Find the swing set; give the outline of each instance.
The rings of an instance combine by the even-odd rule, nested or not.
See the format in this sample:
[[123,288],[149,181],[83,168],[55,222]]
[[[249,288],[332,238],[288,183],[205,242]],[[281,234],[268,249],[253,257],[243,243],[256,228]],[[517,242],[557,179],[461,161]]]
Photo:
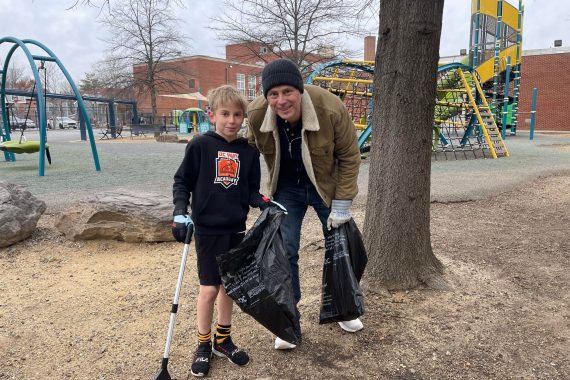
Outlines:
[[[36,61],[40,62],[40,69],[44,69],[45,62],[55,62],[67,80],[74,93],[80,113],[84,119],[87,132],[89,137],[91,149],[96,171],[101,170],[95,143],[94,135],[83,99],[77,87],[69,74],[61,62],[51,50],[41,43],[30,39],[19,40],[13,37],[0,38],[0,45],[11,42],[12,46],[5,57],[3,68],[0,72],[1,76],[0,101],[4,129],[0,131],[0,151],[4,152],[5,161],[16,162],[15,154],[28,153],[39,153],[39,176],[45,176],[45,158],[51,165],[51,158],[47,141],[46,93],[43,88]],[[27,141],[24,132],[26,128],[26,121],[22,127],[21,134],[19,140],[12,140],[10,134],[11,129],[8,108],[6,102],[6,78],[9,64],[13,54],[18,48],[22,49],[28,61],[34,77],[34,83],[32,93],[29,101],[26,119],[30,111],[32,100],[35,100],[38,118],[38,125],[40,137],[39,141]],[[32,55],[27,44],[33,45],[43,50],[46,55]]]
[[[40,145],[39,141],[28,141],[24,134],[27,127],[28,118],[30,114],[31,105],[35,90],[35,82],[32,86],[32,96],[27,103],[28,103],[26,114],[23,125],[20,125],[21,131],[20,137],[18,141],[13,140],[0,142],[0,151],[8,152],[16,154],[29,153],[37,153],[40,149]],[[48,144],[46,142],[45,149],[45,153],[49,164],[51,165],[51,157]],[[10,107],[7,103],[7,109],[9,124],[16,119],[12,117],[13,113],[10,111]],[[44,64],[42,60],[39,69],[44,69]],[[44,71],[44,83],[46,83],[46,72]],[[9,125],[9,129],[12,130],[12,125]],[[44,102],[45,100],[45,91],[44,93]]]

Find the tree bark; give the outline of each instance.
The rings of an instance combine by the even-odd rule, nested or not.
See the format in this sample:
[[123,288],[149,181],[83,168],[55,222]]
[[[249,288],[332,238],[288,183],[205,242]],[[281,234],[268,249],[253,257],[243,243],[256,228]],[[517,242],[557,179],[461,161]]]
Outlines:
[[372,136],[371,159],[364,233],[366,247],[369,254],[367,273],[369,283],[378,283],[389,289],[408,289],[423,285],[434,288],[446,288],[443,278],[443,266],[433,253],[430,238],[430,182],[432,129],[436,92],[437,69],[444,0],[381,0],[380,5],[379,36],[375,66],[374,83],[373,116],[374,128]]

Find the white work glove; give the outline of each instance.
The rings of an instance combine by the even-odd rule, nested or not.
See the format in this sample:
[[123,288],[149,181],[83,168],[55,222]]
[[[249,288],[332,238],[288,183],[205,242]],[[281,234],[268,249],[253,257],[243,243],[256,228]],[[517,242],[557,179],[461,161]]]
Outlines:
[[352,217],[350,210],[352,204],[352,200],[344,200],[332,199],[331,211],[327,221],[327,227],[330,231],[331,228],[337,228],[341,225],[349,221]]

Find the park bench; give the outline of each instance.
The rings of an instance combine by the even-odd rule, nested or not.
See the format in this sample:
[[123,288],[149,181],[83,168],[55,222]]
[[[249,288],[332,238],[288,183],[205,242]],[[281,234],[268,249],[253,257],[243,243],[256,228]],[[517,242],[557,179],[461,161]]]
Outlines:
[[104,130],[102,129],[100,133],[101,135],[100,140],[106,139],[117,138],[123,138],[122,135],[123,128],[122,126],[116,127],[112,127],[106,126],[108,127]]

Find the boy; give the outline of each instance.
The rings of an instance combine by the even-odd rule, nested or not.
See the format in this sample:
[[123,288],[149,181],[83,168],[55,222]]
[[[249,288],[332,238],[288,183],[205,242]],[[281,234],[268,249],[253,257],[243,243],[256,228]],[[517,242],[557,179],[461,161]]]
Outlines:
[[[212,353],[229,359],[233,363],[243,367],[250,362],[247,353],[235,346],[231,338],[231,319],[233,300],[224,292],[215,256],[226,252],[240,243],[243,237],[249,206],[265,209],[269,204],[269,200],[260,194],[260,164],[258,151],[249,145],[246,139],[237,137],[246,113],[247,103],[243,96],[232,86],[224,85],[208,92],[209,109],[208,115],[215,128],[215,132],[209,131],[202,135],[196,136],[187,145],[185,156],[174,177],[173,193],[174,213],[173,234],[177,241],[183,242],[189,223],[194,225],[198,272],[200,287],[197,303],[198,344],[191,368],[192,375],[199,377],[208,375]],[[213,317],[214,304],[216,300],[218,312],[216,330],[212,340],[211,328]],[[191,202],[191,217],[187,211],[187,206]]]

